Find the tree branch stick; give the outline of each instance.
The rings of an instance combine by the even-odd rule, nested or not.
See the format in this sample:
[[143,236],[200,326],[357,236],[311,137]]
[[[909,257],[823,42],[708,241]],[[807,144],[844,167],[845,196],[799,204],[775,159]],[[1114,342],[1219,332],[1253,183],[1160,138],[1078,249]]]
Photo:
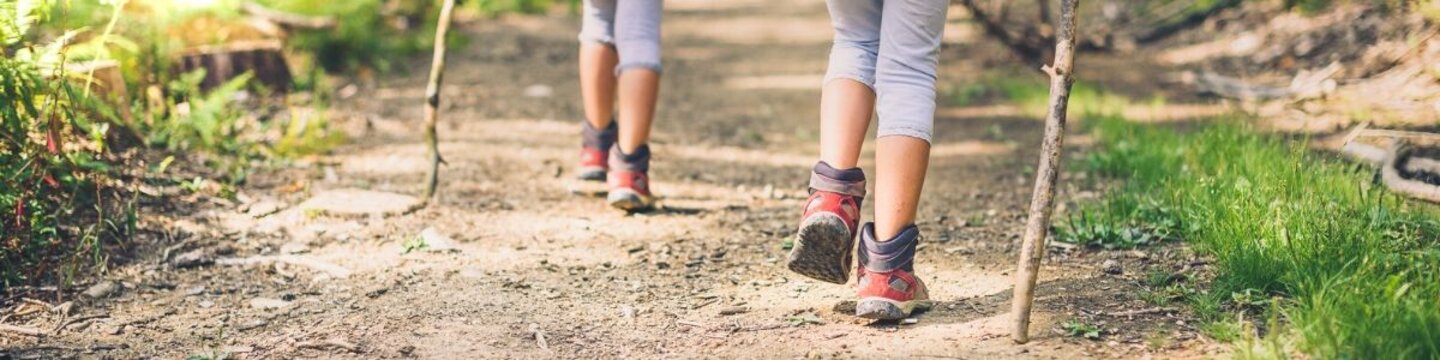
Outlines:
[[1076,20],[1075,15],[1079,0],[1062,0],[1054,63],[1043,68],[1050,78],[1049,112],[1047,116],[1040,160],[1026,228],[1019,256],[1012,311],[1015,317],[1013,340],[1018,343],[1025,343],[1029,341],[1028,331],[1036,281],[1053,210],[1055,186],[1061,167],[1060,163],[1067,116],[1069,93],[1074,80],[1072,73],[1076,41]]
[[438,175],[440,164],[444,162],[438,150],[437,126],[441,86],[445,64],[446,44],[447,34],[452,22],[452,13],[455,0],[444,0],[437,26],[431,70],[427,87],[424,112],[425,120],[423,133],[431,162],[427,177],[426,188],[424,194],[424,202],[428,205],[435,195],[438,184]]

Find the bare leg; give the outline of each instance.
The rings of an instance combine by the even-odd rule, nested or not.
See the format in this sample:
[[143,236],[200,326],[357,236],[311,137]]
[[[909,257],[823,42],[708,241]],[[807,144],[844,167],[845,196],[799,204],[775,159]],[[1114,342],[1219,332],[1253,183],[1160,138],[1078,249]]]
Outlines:
[[854,80],[841,78],[830,81],[822,88],[820,137],[821,149],[821,160],[838,169],[847,169],[857,167],[858,160],[870,121],[872,117],[875,100],[875,94],[869,87]]
[[659,90],[660,74],[652,69],[642,68],[632,68],[623,72],[619,77],[619,91],[621,95],[619,99],[619,136],[618,145],[621,151],[627,154],[633,153],[638,147],[648,142],[654,117]]
[[579,67],[581,88],[584,110],[586,119],[594,129],[604,129],[609,126],[614,112],[617,81],[614,70],[619,60],[616,49],[610,45],[598,43],[581,43],[579,57]]
[[875,190],[876,236],[879,241],[888,241],[906,227],[915,222],[918,203],[928,166],[930,144],[923,140],[906,136],[889,136],[878,139],[876,181]]

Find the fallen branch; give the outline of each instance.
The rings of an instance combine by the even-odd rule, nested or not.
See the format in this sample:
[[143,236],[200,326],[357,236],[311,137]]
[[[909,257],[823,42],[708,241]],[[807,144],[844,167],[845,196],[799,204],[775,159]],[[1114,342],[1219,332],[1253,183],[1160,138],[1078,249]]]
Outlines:
[[329,340],[317,341],[307,341],[295,344],[299,348],[314,349],[321,350],[335,348],[342,349],[353,353],[357,353],[361,352],[360,347],[356,344],[341,340],[335,339],[327,339]]
[[1276,87],[1252,84],[1239,79],[1219,75],[1209,71],[1201,72],[1196,78],[1196,86],[1201,93],[1208,93],[1223,97],[1249,101],[1257,101],[1279,99],[1301,100],[1320,97],[1333,92],[1338,85],[1332,77],[1340,72],[1343,68],[1336,62],[1318,70],[1311,71],[1303,70],[1297,73],[1292,79],[1290,85],[1283,87]]
[[1102,315],[1113,317],[1130,317],[1140,315],[1159,313],[1169,313],[1177,311],[1175,308],[1162,307],[1160,308],[1154,308],[1133,310],[1117,312],[1102,313]]
[[0,324],[0,332],[9,333],[34,337],[42,337],[45,333],[41,330],[33,328],[10,325]]
[[1390,150],[1385,163],[1381,170],[1383,183],[1394,192],[1414,198],[1434,203],[1440,203],[1440,186],[1423,181],[1402,176],[1403,165],[1410,156],[1412,150],[1404,140],[1397,140]]
[[539,347],[544,350],[549,351],[548,341],[547,340],[544,332],[538,324],[530,323],[530,329]]
[[51,331],[52,334],[58,334],[64,329],[72,325],[83,322],[98,319],[104,318],[108,318],[111,316],[107,314],[100,315],[85,316],[66,320],[62,322]]
[[332,277],[339,278],[344,278],[351,275],[352,271],[344,267],[326,262],[303,256],[291,255],[281,255],[279,256],[257,256],[245,258],[236,258],[218,259],[214,262],[218,265],[235,266],[248,266],[275,263],[281,263],[309,268],[315,271],[324,273]]

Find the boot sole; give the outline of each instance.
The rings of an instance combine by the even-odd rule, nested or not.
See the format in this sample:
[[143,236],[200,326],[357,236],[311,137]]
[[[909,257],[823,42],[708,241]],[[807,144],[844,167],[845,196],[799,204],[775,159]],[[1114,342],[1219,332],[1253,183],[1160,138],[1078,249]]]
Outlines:
[[908,317],[917,309],[921,310],[930,308],[933,302],[929,300],[896,301],[889,299],[877,297],[863,298],[856,304],[855,315],[862,318],[878,320],[900,320]]
[[849,255],[853,250],[854,239],[847,226],[838,215],[821,213],[811,216],[802,223],[798,231],[787,261],[787,268],[794,272],[817,280],[839,284],[846,284],[850,270]]
[[618,189],[608,192],[607,201],[612,207],[623,210],[627,212],[636,212],[647,211],[653,209],[653,198],[642,195],[635,191],[627,189]]

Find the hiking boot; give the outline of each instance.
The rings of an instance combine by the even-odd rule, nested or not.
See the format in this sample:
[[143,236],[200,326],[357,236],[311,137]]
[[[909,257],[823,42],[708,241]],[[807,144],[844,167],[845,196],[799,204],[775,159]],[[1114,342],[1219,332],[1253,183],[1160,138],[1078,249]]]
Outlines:
[[613,121],[603,130],[594,128],[588,121],[583,121],[582,140],[582,147],[576,176],[577,180],[602,182],[606,180],[606,176],[609,169],[607,158],[607,153],[616,141],[618,132],[617,122]]
[[839,170],[822,161],[816,164],[812,172],[809,188],[811,195],[805,206],[803,216],[787,260],[787,268],[796,273],[819,280],[839,284],[847,283],[852,261],[854,238],[860,218],[861,203],[865,195],[865,180],[863,171],[858,168]]
[[607,183],[609,189],[607,199],[610,205],[616,208],[630,212],[644,211],[653,208],[654,200],[649,188],[648,171],[650,152],[648,145],[641,145],[631,154],[625,154],[621,151],[619,146],[614,146],[609,155],[609,162],[610,170]]
[[913,263],[920,237],[918,228],[912,224],[888,241],[882,242],[877,241],[873,223],[868,223],[861,229],[859,252],[860,265],[857,270],[857,289],[859,300],[856,306],[856,316],[864,318],[882,320],[895,320],[907,318],[916,309],[929,309],[932,305],[925,285],[920,279],[914,276]]

